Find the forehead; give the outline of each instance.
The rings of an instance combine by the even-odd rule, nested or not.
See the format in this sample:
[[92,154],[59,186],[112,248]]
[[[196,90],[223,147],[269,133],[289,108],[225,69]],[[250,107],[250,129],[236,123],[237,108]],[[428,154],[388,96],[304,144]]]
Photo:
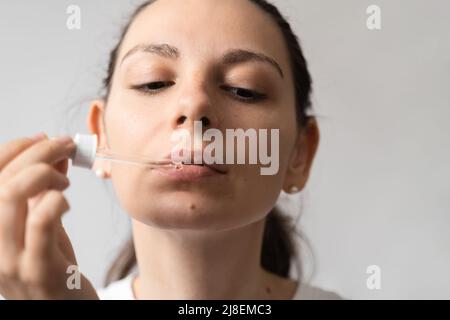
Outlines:
[[197,56],[203,59],[218,57],[230,48],[251,49],[266,54],[279,62],[286,71],[288,71],[288,56],[282,34],[275,22],[270,16],[248,0],[159,0],[143,10],[132,23],[123,43],[119,57],[123,56],[128,50],[137,45],[148,43],[167,43],[179,48],[181,57],[186,56],[193,57]]

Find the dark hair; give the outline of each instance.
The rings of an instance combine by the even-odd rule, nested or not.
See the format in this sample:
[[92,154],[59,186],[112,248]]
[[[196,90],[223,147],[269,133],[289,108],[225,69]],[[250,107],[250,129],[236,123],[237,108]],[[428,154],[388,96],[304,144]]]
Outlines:
[[[291,222],[291,218],[283,214],[278,208],[274,207],[267,216],[264,230],[261,260],[262,267],[268,271],[287,278],[289,274],[292,260],[296,260],[297,272],[300,281],[302,270],[293,236],[296,232],[295,226]],[[304,57],[297,37],[292,30],[290,25],[274,5],[265,0],[249,0],[271,16],[277,24],[282,32],[288,49],[295,90],[296,114],[298,125],[303,128],[312,117],[306,114],[311,107],[310,97],[312,84],[312,80],[307,67],[307,63]],[[130,273],[136,264],[136,256],[132,237],[124,246],[108,271],[105,282],[106,285],[112,282],[123,278]],[[112,83],[117,57],[124,38],[135,18],[147,7],[158,0],[149,0],[140,5],[134,12],[121,34],[120,39],[115,48],[111,51],[107,74],[103,82],[106,93],[105,100],[108,98]]]

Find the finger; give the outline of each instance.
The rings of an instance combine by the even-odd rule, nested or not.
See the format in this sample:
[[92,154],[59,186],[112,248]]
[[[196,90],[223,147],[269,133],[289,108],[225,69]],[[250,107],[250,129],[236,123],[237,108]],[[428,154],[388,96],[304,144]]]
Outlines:
[[0,187],[0,199],[16,202],[17,201],[24,201],[39,194],[41,192],[47,189],[63,190],[69,186],[70,182],[67,177],[56,170],[51,166],[45,163],[38,163],[27,167],[19,172]]
[[67,174],[69,167],[69,163],[68,159],[65,159],[55,164],[54,167],[55,169],[63,174],[67,175]]
[[2,168],[19,154],[33,145],[42,140],[46,138],[45,134],[39,134],[34,137],[30,138],[23,138],[11,141],[5,143],[0,145],[0,171],[2,171]]
[[70,207],[62,192],[54,190],[49,190],[42,198],[38,205],[31,211],[27,219],[26,225],[25,244],[25,254],[29,255],[34,258],[40,258],[47,257],[58,248],[58,243],[57,234],[59,221],[64,213],[69,211]]
[[7,179],[22,169],[35,163],[44,162],[52,165],[70,157],[70,155],[74,152],[76,147],[74,141],[69,137],[60,137],[62,138],[41,141],[27,149],[6,165],[2,170],[2,176],[6,176]]
[[24,245],[25,224],[29,207],[27,203],[28,198],[31,198],[48,189],[65,190],[70,184],[68,178],[54,169],[50,165],[41,163],[33,165],[23,170],[15,176],[7,183],[0,187],[0,201],[4,209],[0,217],[0,241],[3,247],[9,247],[10,250],[20,250]]

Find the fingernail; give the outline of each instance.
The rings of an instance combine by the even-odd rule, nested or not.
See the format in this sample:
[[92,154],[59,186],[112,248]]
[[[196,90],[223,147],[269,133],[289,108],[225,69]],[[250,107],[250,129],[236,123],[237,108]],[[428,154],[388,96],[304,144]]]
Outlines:
[[34,141],[39,141],[44,139],[48,137],[47,136],[45,133],[41,132],[29,138]]
[[64,145],[70,142],[74,142],[73,141],[72,137],[68,136],[60,136],[62,137],[57,137],[50,139],[56,142]]

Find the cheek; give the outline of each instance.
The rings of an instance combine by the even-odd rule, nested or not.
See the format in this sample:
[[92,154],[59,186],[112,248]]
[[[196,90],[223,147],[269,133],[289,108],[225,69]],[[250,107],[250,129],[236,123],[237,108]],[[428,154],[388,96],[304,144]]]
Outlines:
[[106,128],[111,146],[112,145],[116,145],[121,148],[125,145],[132,146],[133,141],[139,141],[142,137],[146,135],[146,131],[150,129],[151,125],[145,126],[147,116],[141,112],[137,112],[131,108],[121,107],[116,107],[112,106],[107,112],[105,120]]
[[151,218],[158,203],[157,197],[159,194],[156,187],[151,184],[151,180],[149,178],[149,172],[139,168],[117,165],[111,167],[111,178],[114,189],[122,208],[133,218],[140,220],[144,217]]
[[250,169],[245,168],[245,165],[237,169],[245,172],[239,173],[238,178],[235,184],[235,194],[234,192],[236,206],[238,206],[241,214],[246,214],[251,221],[255,221],[264,218],[265,216],[275,205],[281,190],[283,177],[281,171],[274,175],[261,175],[260,166],[254,166]]
[[118,149],[124,146],[132,147],[136,144],[142,146],[147,145],[146,138],[153,137],[155,133],[161,132],[162,118],[162,112],[158,108],[143,97],[130,90],[118,86],[112,88],[106,112],[105,123],[111,144],[117,144]]
[[127,108],[123,106],[118,107],[111,107],[107,112],[105,120],[106,129],[108,137],[109,146],[113,152],[130,156],[142,156],[156,160],[160,160],[170,149],[171,144],[170,137],[167,133],[167,129],[164,125],[167,121],[164,120],[161,114],[155,114],[143,107],[136,106]]

